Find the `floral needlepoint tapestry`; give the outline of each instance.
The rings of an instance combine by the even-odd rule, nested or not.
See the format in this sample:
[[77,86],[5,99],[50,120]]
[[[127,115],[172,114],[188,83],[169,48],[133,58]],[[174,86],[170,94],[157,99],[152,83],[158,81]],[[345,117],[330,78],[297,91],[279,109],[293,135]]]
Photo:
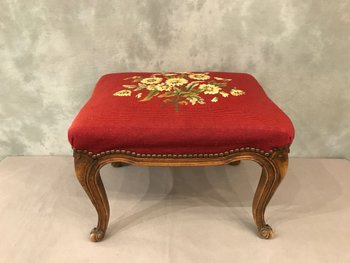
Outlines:
[[180,73],[156,73],[146,77],[136,76],[126,78],[130,83],[123,85],[123,89],[118,91],[113,94],[115,96],[124,97],[135,96],[136,99],[142,102],[148,101],[156,97],[162,100],[163,104],[160,105],[173,104],[177,112],[179,109],[178,105],[189,105],[204,104],[207,102],[217,103],[221,99],[231,96],[241,96],[246,93],[242,90],[234,86],[227,85],[232,79],[216,77],[206,73],[178,72]]

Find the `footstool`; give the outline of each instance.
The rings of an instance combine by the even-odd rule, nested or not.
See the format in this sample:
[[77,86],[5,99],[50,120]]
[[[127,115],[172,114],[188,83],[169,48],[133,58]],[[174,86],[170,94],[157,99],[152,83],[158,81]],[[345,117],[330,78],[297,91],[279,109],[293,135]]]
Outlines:
[[141,166],[199,166],[236,164],[241,160],[251,160],[256,162],[263,168],[253,202],[253,216],[260,236],[267,239],[271,237],[273,232],[271,227],[265,223],[264,215],[266,207],[287,171],[289,147],[294,139],[294,129],[290,120],[267,96],[255,78],[248,74],[221,72],[185,72],[163,73],[135,72],[109,74],[100,78],[91,97],[75,118],[68,131],[69,142],[73,146],[76,176],[97,210],[98,218],[97,226],[91,231],[90,237],[92,241],[101,241],[105,235],[110,215],[108,199],[99,172],[104,165],[111,163],[120,164],[124,163]]

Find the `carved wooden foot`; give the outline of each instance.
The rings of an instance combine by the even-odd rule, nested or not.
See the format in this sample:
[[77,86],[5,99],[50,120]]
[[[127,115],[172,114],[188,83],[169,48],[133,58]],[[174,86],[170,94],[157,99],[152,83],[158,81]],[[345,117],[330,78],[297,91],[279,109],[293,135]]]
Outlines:
[[91,201],[95,207],[98,215],[98,220],[97,227],[92,230],[90,234],[90,239],[95,242],[99,241],[103,239],[108,225],[110,211],[109,210],[109,205],[104,186],[101,179],[99,171],[100,168],[98,162],[86,154],[82,153],[74,152],[74,158],[76,175],[80,183],[89,197]]
[[95,228],[92,229],[90,233],[90,240],[94,242],[96,242],[101,241],[104,237],[105,233],[106,232],[102,230],[95,227]]
[[261,160],[262,172],[260,180],[254,197],[253,206],[253,214],[254,218],[259,234],[262,238],[267,239],[271,238],[273,234],[272,228],[266,223],[264,218],[265,210],[274,193],[285,175],[288,167],[288,152],[289,150],[285,148],[281,148],[276,150],[269,158],[265,160]]

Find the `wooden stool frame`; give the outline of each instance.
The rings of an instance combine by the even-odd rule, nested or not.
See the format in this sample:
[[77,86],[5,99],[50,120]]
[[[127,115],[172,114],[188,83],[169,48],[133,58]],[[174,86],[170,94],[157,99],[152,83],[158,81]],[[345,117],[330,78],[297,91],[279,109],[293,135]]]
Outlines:
[[238,164],[240,160],[252,160],[259,164],[262,168],[261,177],[254,196],[252,208],[253,212],[253,217],[260,237],[267,239],[272,237],[273,231],[271,227],[265,223],[265,210],[274,193],[285,175],[288,167],[288,160],[289,146],[276,148],[268,152],[249,147],[231,150],[223,153],[207,154],[141,154],[125,150],[114,150],[103,152],[96,154],[81,150],[74,150],[74,159],[76,176],[95,207],[98,215],[98,222],[96,227],[91,230],[90,239],[95,242],[100,241],[104,238],[107,228],[110,214],[109,203],[103,183],[100,176],[100,169],[105,165],[111,163],[116,163],[115,167],[123,163],[140,166],[203,166],[233,164]]

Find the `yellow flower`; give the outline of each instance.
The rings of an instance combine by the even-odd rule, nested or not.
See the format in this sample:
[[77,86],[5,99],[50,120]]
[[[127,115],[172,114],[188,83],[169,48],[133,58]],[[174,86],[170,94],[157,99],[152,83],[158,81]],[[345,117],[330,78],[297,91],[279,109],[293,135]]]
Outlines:
[[227,93],[222,91],[222,92],[219,93],[224,97],[228,97],[230,95]]
[[192,105],[195,105],[198,101],[199,100],[195,97],[191,97],[186,99],[190,101]]
[[206,74],[200,74],[192,73],[194,74],[190,74],[188,77],[191,79],[198,80],[207,80],[211,77]]
[[131,92],[132,94],[131,90],[121,90],[113,94],[115,96],[131,96]]
[[199,87],[199,89],[204,91],[204,94],[215,94],[220,93],[218,92],[222,89],[221,88],[215,85],[209,84],[201,84]]
[[141,80],[141,83],[149,85],[156,84],[160,83],[162,80],[162,78],[156,77],[153,77],[149,78],[145,78]]
[[156,90],[156,85],[148,85],[147,84],[146,89],[151,91]]
[[155,85],[157,90],[160,91],[170,91],[172,87],[165,84],[165,83],[162,83]]
[[197,97],[191,97],[187,98],[188,102],[189,100],[191,104],[194,105],[197,103],[200,104],[205,104],[204,100],[202,98],[198,99]]
[[219,100],[217,99],[219,98],[215,97],[210,101],[213,102],[217,102]]
[[154,85],[149,85],[145,88],[147,89],[153,91],[151,90],[166,91],[170,91],[172,87],[165,84],[165,83],[162,83]]
[[183,78],[169,78],[171,79],[166,80],[166,84],[170,86],[181,86],[188,83],[188,80],[187,80]]
[[236,96],[240,96],[245,94],[246,93],[242,90],[241,90],[234,88],[235,89],[231,89],[230,93],[232,94],[230,95]]

